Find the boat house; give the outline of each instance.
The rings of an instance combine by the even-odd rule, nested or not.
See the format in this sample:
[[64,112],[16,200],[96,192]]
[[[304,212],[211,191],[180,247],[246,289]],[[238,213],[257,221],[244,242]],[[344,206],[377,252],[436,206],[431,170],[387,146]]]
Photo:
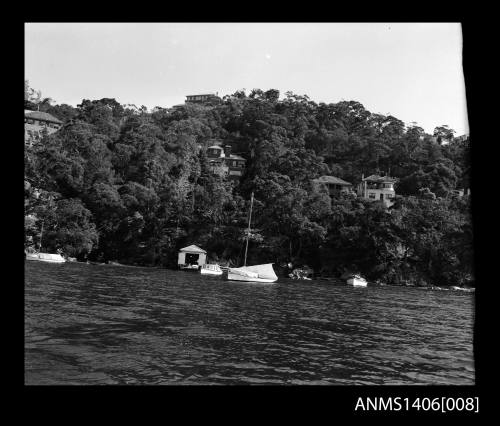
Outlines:
[[197,269],[206,263],[206,251],[195,245],[190,245],[190,246],[183,248],[179,251],[178,258],[178,267],[182,269]]

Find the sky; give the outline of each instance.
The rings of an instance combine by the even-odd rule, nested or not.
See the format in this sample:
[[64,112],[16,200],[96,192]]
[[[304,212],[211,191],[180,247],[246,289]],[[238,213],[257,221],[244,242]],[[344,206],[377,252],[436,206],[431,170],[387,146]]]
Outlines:
[[361,103],[370,112],[394,116],[408,124],[415,122],[430,134],[436,126],[447,125],[456,131],[456,136],[469,132],[468,126],[462,60],[462,36],[460,23],[25,23],[25,77],[33,87],[59,104],[66,103],[75,106],[85,99],[114,98],[122,104],[169,107],[184,102],[186,95],[216,93],[222,96],[244,89],[248,93],[254,88],[279,90],[282,98],[286,91],[308,96],[312,101],[330,103],[353,100]]

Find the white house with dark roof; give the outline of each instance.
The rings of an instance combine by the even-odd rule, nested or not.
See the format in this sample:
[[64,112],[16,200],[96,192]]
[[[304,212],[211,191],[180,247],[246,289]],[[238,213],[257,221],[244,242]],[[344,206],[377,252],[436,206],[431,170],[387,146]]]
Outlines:
[[367,177],[362,176],[362,180],[358,187],[358,195],[366,199],[376,201],[381,201],[388,207],[394,204],[393,200],[396,194],[394,188],[395,179],[388,176],[380,176],[375,174]]
[[30,144],[40,139],[44,130],[49,134],[56,132],[62,125],[62,121],[48,113],[39,111],[25,110],[25,143]]

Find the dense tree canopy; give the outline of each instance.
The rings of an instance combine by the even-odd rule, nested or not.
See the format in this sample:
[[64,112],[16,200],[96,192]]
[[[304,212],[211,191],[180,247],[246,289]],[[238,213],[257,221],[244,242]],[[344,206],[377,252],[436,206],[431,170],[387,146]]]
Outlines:
[[[78,258],[104,261],[115,260],[130,264],[175,266],[177,249],[190,244],[202,245],[208,252],[209,258],[241,264],[248,216],[250,192],[255,194],[248,263],[275,262],[278,266],[290,262],[298,266],[306,264],[326,274],[339,274],[347,270],[359,271],[374,279],[397,283],[407,280],[448,284],[463,282],[472,278],[472,235],[468,197],[457,198],[453,191],[464,186],[470,165],[468,140],[454,142],[453,131],[446,126],[437,127],[433,135],[427,135],[415,122],[407,126],[398,118],[369,112],[357,101],[344,101],[334,104],[314,103],[307,97],[287,92],[281,101],[279,91],[254,89],[248,96],[244,90],[227,96],[220,102],[207,105],[189,105],[172,109],[158,107],[151,111],[131,105],[121,105],[113,99],[83,100],[77,107],[53,104],[25,85],[25,102],[55,116],[65,123],[60,130],[25,149],[25,175],[26,245],[37,245],[43,227],[43,246]],[[311,186],[312,179],[330,174],[358,185],[362,176],[381,172],[389,173],[398,180],[396,190],[399,196],[394,206],[387,210],[380,204],[352,196],[330,197],[325,190]],[[245,172],[238,183],[210,173],[206,151],[216,138],[247,160]]]

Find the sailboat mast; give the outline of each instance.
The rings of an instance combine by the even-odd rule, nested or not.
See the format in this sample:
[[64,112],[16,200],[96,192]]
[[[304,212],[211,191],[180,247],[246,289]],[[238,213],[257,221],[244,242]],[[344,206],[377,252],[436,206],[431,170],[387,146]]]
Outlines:
[[42,244],[43,229],[44,221],[42,220],[41,232],[40,235],[39,248],[39,252],[41,252],[41,246],[42,248],[41,242]]
[[245,254],[244,259],[244,266],[246,266],[247,256],[248,247],[249,237],[251,226],[251,221],[253,202],[254,194],[252,190],[251,197],[250,210],[248,226],[246,242]]

